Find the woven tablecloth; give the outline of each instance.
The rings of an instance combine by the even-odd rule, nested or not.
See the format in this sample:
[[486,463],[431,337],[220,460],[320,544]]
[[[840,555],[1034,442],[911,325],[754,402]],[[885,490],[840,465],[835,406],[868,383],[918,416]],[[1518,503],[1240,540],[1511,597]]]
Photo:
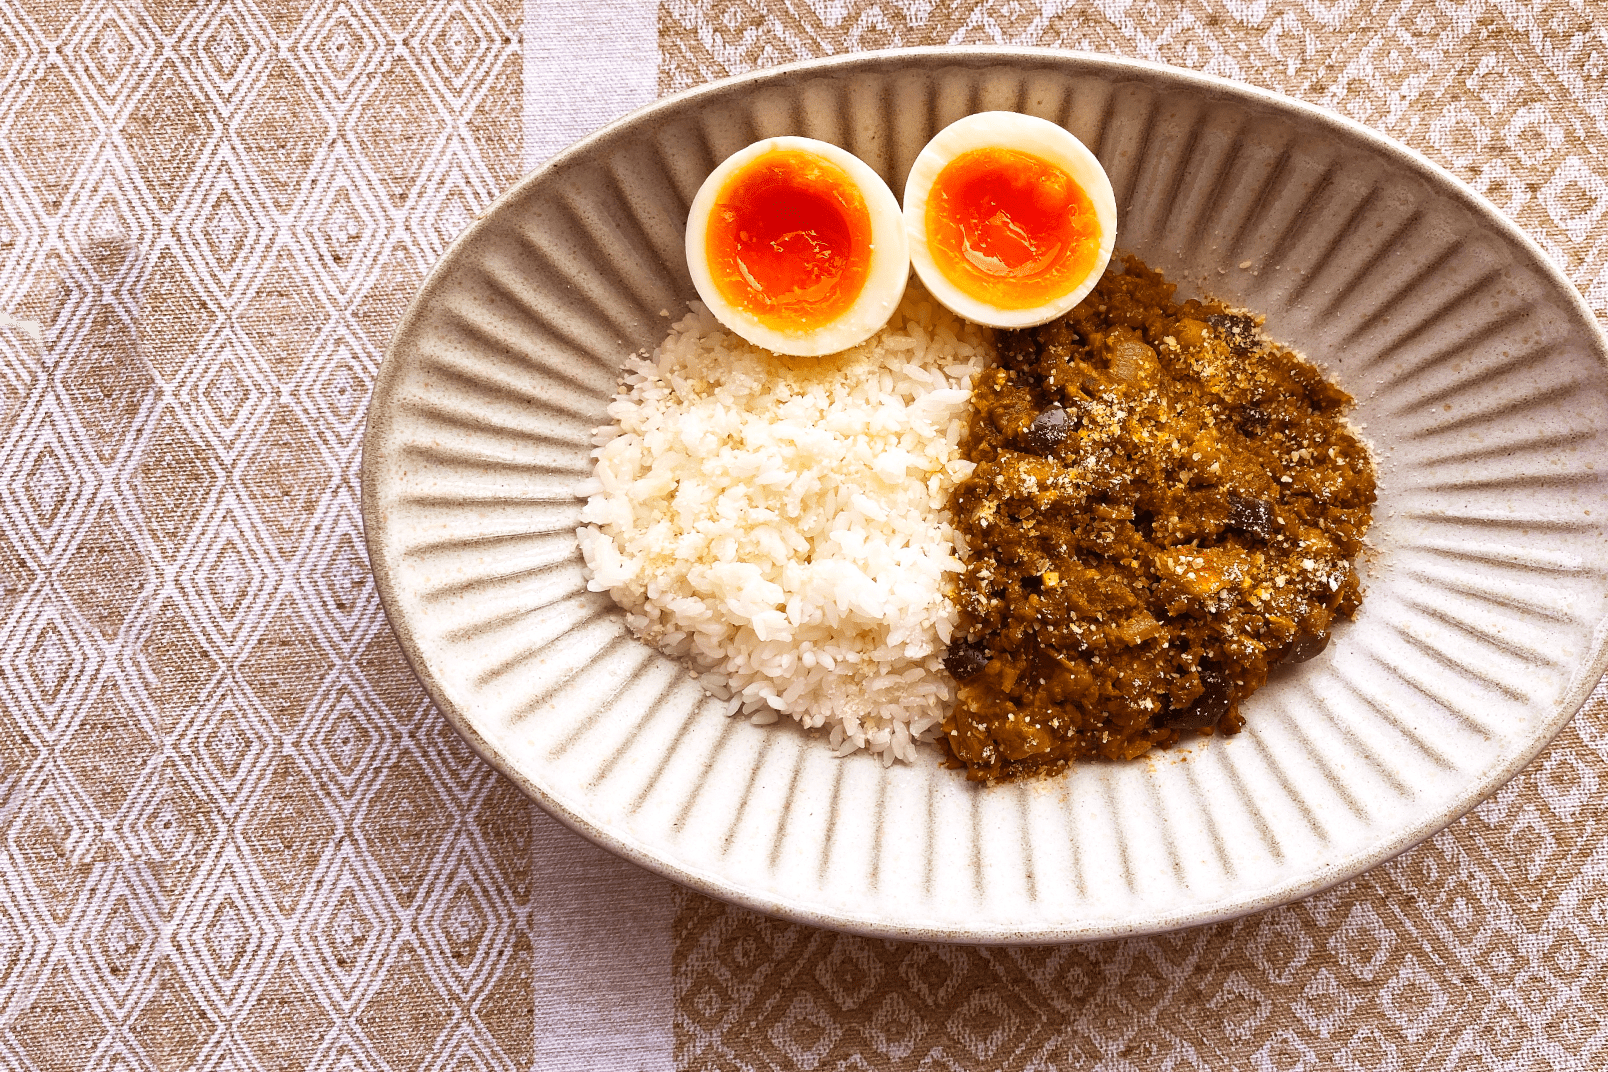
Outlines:
[[784,1069],[1117,1069],[1598,1070],[1608,1065],[1608,708],[1602,692],[1531,768],[1466,819],[1407,855],[1321,896],[1254,917],[1151,939],[1017,950],[868,941],[769,920],[672,887],[579,842],[480,763],[434,713],[393,642],[365,564],[356,488],[367,392],[393,326],[424,272],[471,217],[528,167],[605,121],[664,92],[795,58],[896,45],[1010,43],[1097,50],[1175,64],[1282,90],[1399,137],[1473,184],[1541,242],[1603,316],[1608,297],[1608,3],[1228,1],[967,2],[534,0],[13,1],[0,3],[0,965],[0,1067],[8,1069]]

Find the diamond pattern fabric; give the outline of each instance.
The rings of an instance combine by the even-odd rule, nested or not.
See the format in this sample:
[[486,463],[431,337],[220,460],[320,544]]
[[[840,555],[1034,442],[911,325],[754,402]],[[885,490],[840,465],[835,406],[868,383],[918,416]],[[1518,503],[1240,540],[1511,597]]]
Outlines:
[[0,1067],[23,1069],[525,1068],[530,1064],[529,803],[476,759],[436,715],[397,651],[367,573],[356,495],[366,393],[393,325],[424,272],[470,217],[519,173],[519,7],[503,0],[411,5],[384,2],[166,4],[116,1],[0,8],[0,699],[5,842],[0,852]]

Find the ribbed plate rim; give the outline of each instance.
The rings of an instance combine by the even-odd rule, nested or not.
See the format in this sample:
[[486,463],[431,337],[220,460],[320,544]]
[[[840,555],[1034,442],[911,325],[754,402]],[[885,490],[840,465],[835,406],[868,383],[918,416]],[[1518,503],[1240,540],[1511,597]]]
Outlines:
[[719,98],[802,77],[899,66],[988,68],[1012,63],[1034,67],[1061,66],[1081,73],[1140,80],[1171,90],[1198,88],[1325,126],[1419,174],[1433,188],[1456,199],[1528,258],[1529,266],[1569,300],[1600,367],[1608,374],[1608,341],[1577,288],[1531,237],[1467,183],[1415,150],[1356,121],[1313,104],[1246,83],[1153,62],[1072,50],[1002,46],[936,46],[882,50],[800,61],[725,78],[668,95],[610,123],[565,149],[500,194],[450,246],[431,269],[394,331],[377,374],[366,419],[360,472],[361,510],[369,559],[382,607],[408,662],[443,717],[477,754],[564,826],[639,866],[712,897],[784,919],[878,938],[975,944],[1028,944],[1103,940],[1148,935],[1237,918],[1318,894],[1396,857],[1456,822],[1528,766],[1557,736],[1588,699],[1608,667],[1608,616],[1596,623],[1591,650],[1572,686],[1509,762],[1495,769],[1447,806],[1407,828],[1390,841],[1209,911],[1160,914],[1142,923],[1089,925],[1072,922],[1022,929],[937,927],[869,914],[816,911],[735,883],[711,871],[678,865],[639,848],[563,806],[479,732],[443,689],[400,606],[392,564],[385,556],[387,519],[378,505],[383,454],[375,448],[392,423],[390,401],[400,372],[398,354],[453,267],[484,229],[496,226],[500,212],[530,189],[630,129],[689,100]]

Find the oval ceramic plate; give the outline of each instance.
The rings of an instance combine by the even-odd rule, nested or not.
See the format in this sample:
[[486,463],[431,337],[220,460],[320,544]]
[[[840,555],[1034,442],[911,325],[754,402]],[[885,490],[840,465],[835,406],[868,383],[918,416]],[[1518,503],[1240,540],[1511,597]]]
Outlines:
[[[385,605],[408,656],[443,712],[482,754],[567,825],[628,858],[717,897],[809,923],[906,938],[997,942],[1084,939],[1159,931],[1270,907],[1352,876],[1436,832],[1522,768],[1579,708],[1605,667],[1608,482],[1608,369],[1602,338],[1578,295],[1532,243],[1461,184],[1391,141],[1312,107],[1215,78],[1110,58],[1032,50],[926,50],[856,56],[761,72],[665,99],[577,145],[504,195],[449,251],[411,306],[379,374],[365,442],[363,503],[372,562]],[[857,152],[897,190],[927,137],[961,115],[990,108],[1025,111],[1067,125],[1109,169],[1120,213],[1118,242],[1184,285],[1266,313],[1270,332],[1326,367],[1360,400],[1355,416],[1379,455],[1380,487],[1363,610],[1320,658],[1280,677],[1246,704],[1247,730],[1124,765],[1086,765],[1057,780],[982,789],[925,758],[887,770],[863,754],[843,760],[791,725],[760,728],[724,716],[681,667],[631,638],[607,596],[586,592],[574,533],[581,504],[573,495],[626,354],[655,345],[692,295],[681,239],[689,200],[716,162],[761,136],[802,133]]]

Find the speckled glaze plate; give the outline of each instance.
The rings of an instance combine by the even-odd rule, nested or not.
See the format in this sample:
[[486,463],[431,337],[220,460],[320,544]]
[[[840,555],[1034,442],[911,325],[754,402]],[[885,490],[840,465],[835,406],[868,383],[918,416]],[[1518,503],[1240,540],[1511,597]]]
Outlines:
[[[1528,239],[1464,186],[1403,147],[1328,113],[1262,91],[1184,71],[1096,56],[1037,50],[918,50],[855,56],[766,71],[667,98],[581,142],[503,196],[445,255],[406,314],[378,376],[365,445],[362,500],[373,567],[397,636],[441,710],[480,753],[568,826],[631,860],[715,896],[803,922],[901,938],[988,942],[1077,940],[1161,931],[1258,910],[1319,890],[1391,857],[1443,827],[1515,774],[1560,730],[1604,671],[1608,609],[1608,466],[1608,361],[1600,332],[1575,291]],[[1271,333],[1323,364],[1360,401],[1355,416],[1379,455],[1381,487],[1363,610],[1319,659],[1280,676],[1245,705],[1246,731],[1124,765],[1087,765],[1053,781],[980,789],[928,758],[889,770],[864,755],[834,760],[825,744],[787,726],[760,728],[724,716],[680,667],[631,638],[608,597],[586,592],[574,531],[582,503],[572,496],[625,355],[656,343],[693,293],[681,253],[685,212],[702,178],[725,156],[761,136],[798,133],[847,146],[901,190],[907,168],[930,134],[965,113],[1014,109],[1062,122],[1098,153],[1117,191],[1120,248],[1132,249],[1184,285],[1266,313]]]

